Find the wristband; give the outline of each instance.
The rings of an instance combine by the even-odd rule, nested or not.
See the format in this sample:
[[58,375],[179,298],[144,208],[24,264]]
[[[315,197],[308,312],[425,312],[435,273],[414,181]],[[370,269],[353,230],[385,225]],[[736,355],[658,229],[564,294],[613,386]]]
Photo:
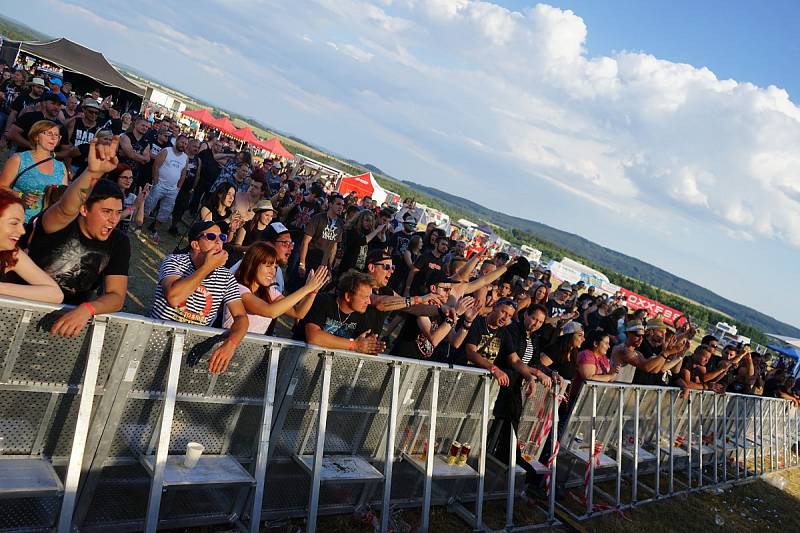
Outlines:
[[301,262],[298,262],[298,266],[301,267],[305,267],[305,263]]
[[492,365],[490,371],[493,375],[497,370],[500,370],[494,365]]
[[348,350],[351,351],[355,351],[355,347],[356,343],[355,339],[351,338],[349,340]]
[[411,307],[411,297],[406,297],[405,300],[405,307],[407,308]]
[[418,305],[420,302],[420,298],[419,296],[415,296],[414,299],[414,305]]
[[87,302],[84,302],[80,304],[80,306],[85,308],[89,312],[92,317],[96,315],[97,314],[95,309],[94,308],[91,304]]

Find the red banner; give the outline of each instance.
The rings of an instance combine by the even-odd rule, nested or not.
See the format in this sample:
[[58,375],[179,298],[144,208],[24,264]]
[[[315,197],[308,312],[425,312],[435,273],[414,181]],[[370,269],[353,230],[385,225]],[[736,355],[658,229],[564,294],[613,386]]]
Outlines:
[[675,320],[682,316],[682,313],[672,308],[666,306],[658,302],[633,292],[621,287],[618,292],[624,296],[627,308],[633,310],[645,309],[651,317],[661,314],[664,322],[670,325],[674,325]]

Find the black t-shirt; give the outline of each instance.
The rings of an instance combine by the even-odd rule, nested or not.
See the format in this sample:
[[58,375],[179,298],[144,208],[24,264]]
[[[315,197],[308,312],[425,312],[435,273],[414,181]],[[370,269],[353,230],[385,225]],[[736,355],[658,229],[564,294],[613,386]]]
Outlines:
[[410,241],[414,234],[412,233],[406,233],[402,231],[399,231],[392,234],[387,241],[387,246],[392,249],[392,254],[394,258],[395,264],[402,260],[402,255],[408,248]]
[[24,108],[32,106],[39,102],[41,98],[35,98],[30,95],[30,93],[20,93],[11,105],[11,109],[19,114]]
[[[406,315],[405,320],[390,353],[398,356],[442,362],[447,362],[451,347],[446,337],[435,347],[424,334],[418,324],[417,317],[412,315]],[[445,323],[444,316],[429,317],[431,322],[431,334]]]
[[206,148],[198,153],[198,156],[201,162],[201,173],[200,177],[202,185],[209,186],[217,180],[221,171],[221,167],[214,157],[214,153],[210,148]]
[[506,327],[490,328],[485,317],[479,316],[474,321],[464,341],[464,345],[471,344],[476,346],[476,351],[484,357],[491,363],[505,372],[509,372],[511,368],[510,366],[509,355],[516,352],[515,337]]
[[321,208],[320,203],[315,200],[306,200],[304,199],[293,207],[290,210],[286,218],[286,226],[291,232],[294,241],[299,243],[302,238],[305,227],[310,222],[311,218],[319,212]]
[[365,235],[359,228],[353,228],[346,231],[344,237],[345,244],[339,267],[340,272],[343,273],[350,269],[354,268],[360,271],[364,269],[369,248]]
[[[41,120],[49,120],[42,112],[36,111],[31,111],[33,112],[26,113],[17,119],[15,124],[22,130],[21,135],[27,139],[30,130],[35,123]],[[65,126],[61,125],[59,128],[59,134],[61,135],[61,139],[56,148],[56,151],[60,150],[61,145],[67,142],[68,133]],[[19,145],[16,150],[18,152],[28,151],[29,149]]]
[[[634,375],[633,382],[635,384],[664,386],[668,381],[665,380],[663,372],[653,373],[649,373],[637,368]],[[638,350],[644,358],[649,359],[652,357],[659,357],[662,351],[662,347],[654,347],[650,344],[648,339],[645,337],[642,341]]]
[[783,384],[781,380],[773,376],[765,381],[762,396],[765,397],[780,397],[779,394],[781,392],[788,392]]
[[317,296],[309,312],[304,319],[299,322],[295,328],[293,338],[295,340],[306,341],[305,324],[316,324],[324,331],[335,336],[348,339],[357,337],[371,327],[368,315],[364,313],[353,312],[349,314],[342,313],[339,308],[336,295],[332,293],[325,293]]
[[414,277],[411,288],[411,295],[420,295],[427,292],[428,280],[431,274],[436,271],[441,271],[443,267],[442,260],[444,258],[434,256],[433,253],[425,253],[417,259],[414,265],[419,270]]
[[[566,303],[562,304],[551,298],[545,303],[548,313],[548,318],[561,317],[569,311],[569,307]],[[540,328],[540,335],[543,340],[544,344],[549,344],[555,341],[559,335],[560,327],[546,323]]]
[[542,350],[554,363],[550,366],[551,370],[558,373],[562,377],[569,380],[574,379],[577,372],[577,353],[575,354],[574,359],[569,359],[565,356],[561,354],[557,343],[552,343]]
[[341,218],[329,219],[327,213],[320,213],[311,218],[304,230],[305,234],[311,236],[311,240],[309,244],[306,256],[306,269],[314,269],[321,265],[329,265],[333,260],[332,254],[334,247],[342,240],[343,226]]
[[[374,334],[381,335],[386,318],[390,312],[378,310],[375,306],[370,305],[366,312],[369,328]],[[395,293],[391,287],[387,286],[382,288],[373,289],[373,294],[384,296],[393,296]]]
[[55,280],[64,293],[64,303],[76,305],[92,299],[105,276],[112,275],[128,276],[130,257],[130,244],[127,236],[115,228],[108,239],[103,241],[88,238],[80,230],[77,219],[61,230],[50,234],[44,232],[41,226],[37,227],[30,245],[29,254],[33,261]]
[[2,91],[5,97],[4,101],[0,105],[0,110],[7,114],[10,113],[12,105],[19,95],[24,87],[24,85],[17,85],[12,78],[3,82],[0,86],[0,91]]

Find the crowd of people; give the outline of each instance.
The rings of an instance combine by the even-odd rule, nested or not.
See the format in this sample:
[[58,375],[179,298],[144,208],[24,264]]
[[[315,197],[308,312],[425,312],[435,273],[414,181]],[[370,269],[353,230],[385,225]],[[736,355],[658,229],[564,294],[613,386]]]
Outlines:
[[121,116],[98,93],[77,98],[61,80],[26,79],[23,72],[6,69],[0,91],[5,144],[12,150],[0,177],[0,294],[40,301],[74,305],[53,324],[53,335],[73,336],[80,333],[95,314],[121,311],[127,296],[132,237],[159,243],[161,230],[184,237],[182,245],[161,262],[150,317],[158,319],[227,329],[228,334],[209,359],[210,372],[224,372],[247,332],[274,335],[280,318],[293,338],[321,347],[373,354],[380,353],[487,369],[502,388],[493,410],[502,432],[518,424],[522,409],[521,389],[571,380],[570,403],[586,381],[619,382],[780,397],[800,404],[793,378],[783,365],[768,369],[764,359],[747,345],[718,346],[719,340],[708,335],[693,349],[690,344],[697,332],[687,319],[674,328],[642,311],[629,311],[621,299],[596,292],[596,288],[552,280],[549,272],[520,258],[478,249],[431,223],[422,231],[414,214],[414,199],[406,199],[398,209],[352,194],[345,196],[333,191],[334,184],[300,165],[267,160],[258,165],[247,150],[235,150],[210,134],[201,143],[168,117],[152,123],[141,116]]

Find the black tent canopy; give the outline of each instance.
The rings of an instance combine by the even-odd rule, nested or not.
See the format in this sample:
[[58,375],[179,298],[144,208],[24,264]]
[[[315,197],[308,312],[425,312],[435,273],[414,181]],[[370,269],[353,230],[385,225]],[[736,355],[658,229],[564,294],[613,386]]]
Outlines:
[[25,41],[19,42],[19,51],[42,59],[69,71],[84,75],[106,86],[117,88],[141,97],[145,95],[145,89],[135,84],[119,72],[101,53],[64,38],[60,38],[50,41]]

